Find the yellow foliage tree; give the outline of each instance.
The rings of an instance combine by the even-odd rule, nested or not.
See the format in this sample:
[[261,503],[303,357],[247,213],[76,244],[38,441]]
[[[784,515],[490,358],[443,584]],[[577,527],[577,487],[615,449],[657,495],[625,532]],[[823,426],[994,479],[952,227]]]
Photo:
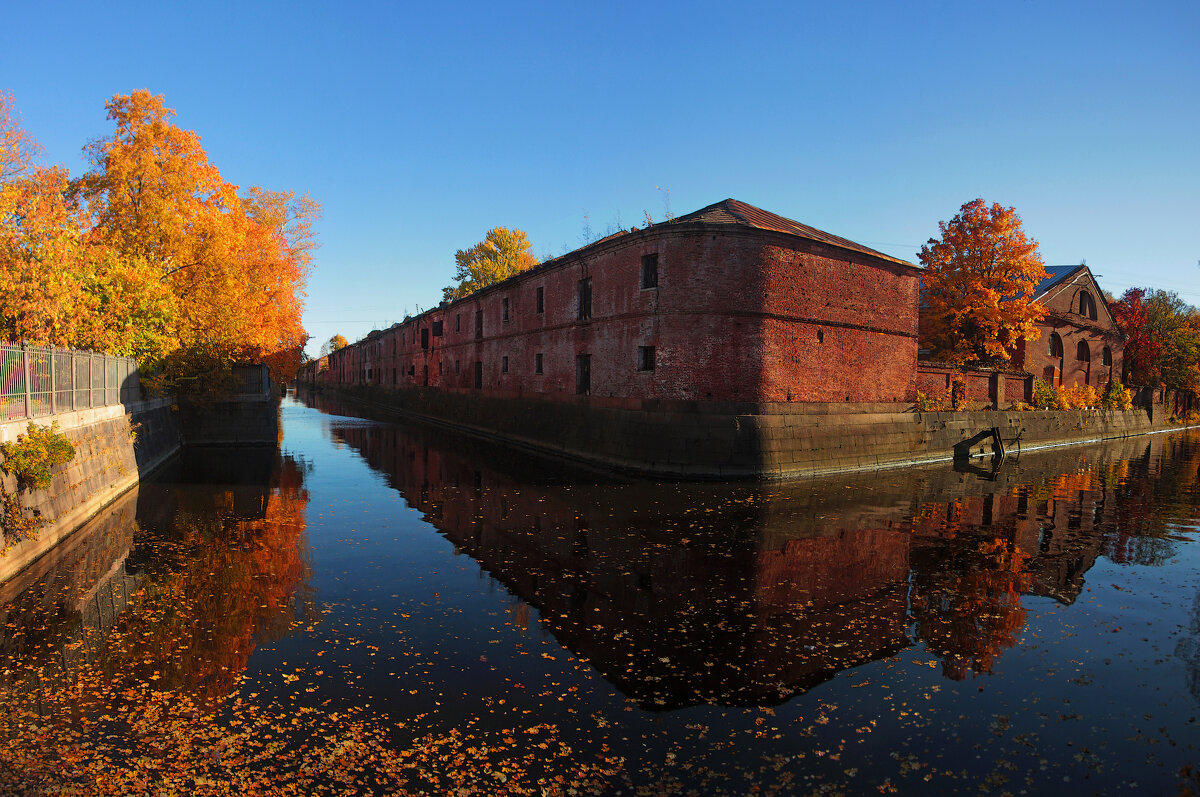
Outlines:
[[488,231],[484,240],[467,250],[458,250],[455,255],[456,266],[455,279],[458,284],[444,288],[444,299],[456,299],[501,281],[538,264],[526,233],[518,229],[496,227]]
[[939,222],[941,239],[931,239],[920,250],[919,259],[923,267],[919,335],[922,346],[931,350],[935,359],[955,364],[1007,365],[1018,342],[1035,340],[1040,336],[1035,323],[1046,315],[1043,307],[1032,299],[1036,285],[1047,276],[1035,241],[1024,234],[1020,218],[1012,207],[1005,208],[995,202],[990,208],[981,198],[962,204],[960,211],[950,222]]
[[106,106],[115,129],[112,135],[87,147],[93,169],[77,185],[90,210],[92,240],[114,252],[122,262],[144,263],[175,300],[170,327],[175,343],[166,364],[167,382],[220,387],[221,376],[240,360],[270,364],[274,380],[282,383],[294,377],[307,336],[300,323],[303,293],[314,246],[312,226],[320,207],[306,195],[297,200],[293,193],[251,188],[242,197],[208,160],[196,134],[173,125],[174,111],[164,106],[162,98],[143,90],[114,97]]

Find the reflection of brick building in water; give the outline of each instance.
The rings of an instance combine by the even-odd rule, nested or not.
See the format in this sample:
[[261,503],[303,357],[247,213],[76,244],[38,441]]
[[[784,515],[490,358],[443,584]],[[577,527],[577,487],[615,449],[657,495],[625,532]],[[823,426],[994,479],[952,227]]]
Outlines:
[[334,427],[336,436],[355,449],[445,536],[522,599],[513,621],[527,623],[531,605],[551,632],[632,697],[653,708],[711,702],[734,704],[770,701],[804,690],[848,666],[887,656],[918,640],[939,656],[949,677],[984,672],[1018,640],[1025,621],[1023,595],[1042,595],[1071,603],[1084,587],[1084,575],[1099,556],[1145,555],[1148,543],[1122,541],[1115,484],[1128,482],[1125,460],[1146,452],[1147,439],[1024,457],[988,478],[941,468],[761,487],[751,486],[625,483],[594,484],[596,475],[565,475],[503,448],[423,428],[374,425]]
[[[811,497],[808,491],[767,504],[758,490],[708,486],[668,488],[645,484],[551,484],[514,478],[511,454],[459,440],[461,448],[430,445],[428,433],[383,426],[349,426],[335,432],[377,469],[445,536],[540,613],[547,628],[633,698],[652,708],[704,703],[752,704],[775,702],[822,681],[843,668],[891,654],[907,645],[905,607],[909,536],[901,527],[856,527],[858,520],[879,524],[879,513],[852,509],[842,523],[818,519],[835,504]],[[839,504],[863,497],[859,489],[851,496],[835,495]]]

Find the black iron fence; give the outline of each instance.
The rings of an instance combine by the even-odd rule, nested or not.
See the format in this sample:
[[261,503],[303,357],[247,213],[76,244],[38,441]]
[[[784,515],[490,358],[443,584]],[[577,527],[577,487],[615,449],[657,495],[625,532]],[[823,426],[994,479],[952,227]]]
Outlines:
[[139,374],[135,359],[76,350],[0,343],[0,421],[28,419],[83,409],[129,403],[139,400],[141,396]]

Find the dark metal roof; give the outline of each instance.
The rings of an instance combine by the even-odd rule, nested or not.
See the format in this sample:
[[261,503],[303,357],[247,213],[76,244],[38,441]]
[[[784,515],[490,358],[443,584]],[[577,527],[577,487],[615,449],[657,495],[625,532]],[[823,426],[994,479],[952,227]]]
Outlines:
[[1039,298],[1056,285],[1079,269],[1086,269],[1085,265],[1066,265],[1064,266],[1046,266],[1044,267],[1049,276],[1041,281],[1035,286],[1034,295],[1035,299]]
[[727,199],[674,219],[667,224],[694,222],[714,224],[733,224],[790,234],[841,248],[866,254],[889,261],[910,266],[914,264],[869,248],[854,242],[778,215],[749,204],[733,199]]

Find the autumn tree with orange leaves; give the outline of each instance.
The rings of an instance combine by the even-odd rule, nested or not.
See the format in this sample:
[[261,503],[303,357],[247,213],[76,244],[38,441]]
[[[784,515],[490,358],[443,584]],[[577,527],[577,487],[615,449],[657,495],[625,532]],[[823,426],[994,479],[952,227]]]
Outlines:
[[174,111],[164,106],[163,99],[144,90],[114,97],[106,106],[116,130],[86,149],[93,168],[78,184],[91,216],[91,236],[126,261],[146,263],[146,280],[166,284],[175,300],[170,355],[164,360],[168,383],[182,384],[202,377],[201,383],[212,385],[237,362],[267,362],[276,381],[290,381],[298,367],[306,335],[300,323],[303,293],[314,244],[312,224],[320,208],[310,197],[252,188],[240,195],[236,186],[225,181],[204,152],[198,135],[173,124]]
[[1032,299],[1036,285],[1047,277],[1036,241],[1026,236],[1018,213],[995,202],[990,207],[980,198],[961,205],[960,212],[949,222],[939,222],[941,239],[930,239],[918,254],[923,267],[919,333],[921,346],[930,350],[933,359],[958,365],[970,364],[1000,366],[1007,364],[1018,342],[1035,340],[1040,336],[1035,323],[1045,316],[1044,308]]
[[173,125],[174,111],[164,106],[162,97],[139,91],[114,97],[107,105],[114,132],[85,149],[93,168],[76,181],[64,169],[41,167],[34,160],[40,148],[17,122],[11,96],[0,93],[0,339],[82,348],[135,357],[146,371],[157,371],[161,386],[196,393],[196,387],[219,388],[236,362],[268,363],[277,382],[289,381],[297,370],[307,336],[300,323],[305,284],[316,244],[313,225],[321,209],[311,197],[253,187],[240,192],[209,162],[196,134]]

